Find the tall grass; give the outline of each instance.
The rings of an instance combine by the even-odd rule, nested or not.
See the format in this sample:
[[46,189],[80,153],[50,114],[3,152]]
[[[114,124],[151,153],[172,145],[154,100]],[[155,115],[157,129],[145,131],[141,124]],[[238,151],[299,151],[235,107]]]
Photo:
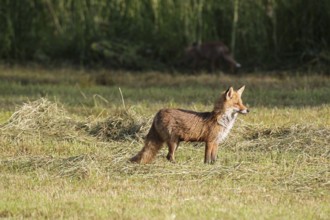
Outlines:
[[45,63],[55,60],[69,61],[84,64],[90,64],[102,62],[113,67],[142,68],[176,64],[181,57],[183,48],[194,41],[198,42],[221,39],[233,48],[235,55],[247,65],[277,65],[294,61],[295,65],[305,63],[315,66],[329,62],[330,22],[330,2],[325,0],[316,1],[302,0],[287,1],[283,0],[232,1],[224,0],[191,0],[187,1],[167,0],[84,0],[78,1],[68,0],[12,0],[1,0],[0,5],[0,24],[1,28],[0,43],[0,58],[11,62],[32,60]]

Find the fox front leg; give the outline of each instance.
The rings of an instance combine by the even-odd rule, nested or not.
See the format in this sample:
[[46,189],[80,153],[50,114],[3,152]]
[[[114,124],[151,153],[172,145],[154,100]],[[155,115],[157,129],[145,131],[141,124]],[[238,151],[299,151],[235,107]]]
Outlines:
[[205,151],[205,156],[204,163],[211,164],[215,163],[217,155],[218,145],[215,143],[211,142],[207,142],[206,144]]
[[209,164],[211,163],[211,156],[213,145],[211,142],[207,142],[205,148],[205,152],[204,163]]
[[219,144],[214,144],[211,152],[211,163],[214,164],[215,163],[217,159],[218,145]]

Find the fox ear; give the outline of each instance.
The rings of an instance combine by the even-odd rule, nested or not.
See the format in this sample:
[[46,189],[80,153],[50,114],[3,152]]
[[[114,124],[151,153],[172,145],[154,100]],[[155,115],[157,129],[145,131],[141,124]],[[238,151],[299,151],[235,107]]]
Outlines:
[[242,87],[237,90],[237,93],[241,96],[245,88],[245,85],[242,86]]
[[226,100],[230,100],[233,96],[233,93],[234,91],[232,87],[230,87],[230,89],[229,87],[225,93],[226,99]]

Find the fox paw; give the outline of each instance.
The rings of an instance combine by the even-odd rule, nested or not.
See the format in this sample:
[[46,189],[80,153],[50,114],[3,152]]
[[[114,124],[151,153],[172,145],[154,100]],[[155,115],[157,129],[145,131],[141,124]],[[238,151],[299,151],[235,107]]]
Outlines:
[[166,156],[167,160],[168,160],[173,163],[176,163],[175,159],[170,155],[169,154]]

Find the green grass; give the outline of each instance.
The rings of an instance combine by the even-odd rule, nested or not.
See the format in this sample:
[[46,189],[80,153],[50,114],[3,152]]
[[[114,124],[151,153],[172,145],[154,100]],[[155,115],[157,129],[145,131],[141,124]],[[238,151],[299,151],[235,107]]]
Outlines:
[[[183,76],[178,74],[109,72],[102,70],[92,72],[67,69],[51,70],[0,67],[0,217],[7,218],[55,219],[62,218],[93,219],[328,219],[330,215],[330,173],[329,169],[330,135],[330,78],[322,75],[274,74],[260,73],[236,76],[203,74],[194,76]],[[176,153],[177,164],[170,163],[165,159],[166,149],[162,150],[152,164],[142,165],[127,163],[128,159],[142,148],[144,136],[148,130],[153,116],[158,109],[165,107],[177,107],[201,111],[210,110],[219,93],[231,85],[237,87],[243,84],[247,85],[243,97],[252,110],[248,115],[239,117],[228,139],[220,146],[217,163],[213,165],[203,165],[203,144],[183,143]],[[122,101],[119,86],[123,94]]]

